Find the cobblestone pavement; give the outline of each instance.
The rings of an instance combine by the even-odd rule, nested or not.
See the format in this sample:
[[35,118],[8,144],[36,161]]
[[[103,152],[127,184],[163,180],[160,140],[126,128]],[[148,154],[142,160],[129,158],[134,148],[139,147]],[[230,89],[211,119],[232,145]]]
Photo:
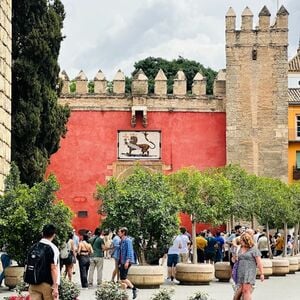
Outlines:
[[[253,300],[265,300],[269,297],[273,300],[300,300],[300,272],[296,272],[296,274],[290,274],[284,277],[271,277],[263,282],[257,281],[256,287],[253,294]],[[174,288],[175,290],[174,300],[186,300],[196,292],[201,291],[207,292],[213,300],[232,300],[233,290],[230,283],[220,283],[217,281],[213,281],[210,285],[196,286],[184,286],[170,283],[166,281],[162,286],[164,288]],[[79,297],[80,300],[89,300],[95,299],[96,286],[87,290],[81,290],[81,293]],[[150,300],[154,293],[159,290],[152,289],[141,290],[140,288],[138,295],[137,300]],[[113,267],[113,260],[104,260],[104,273],[103,271],[104,280],[109,280],[110,278]],[[0,298],[1,300],[5,297],[16,294],[12,291],[8,291],[8,288],[2,286],[0,289]],[[78,265],[76,265],[76,273],[73,281],[80,285]],[[129,299],[132,299],[131,291],[128,291]],[[96,274],[94,274],[94,278],[96,278]]]

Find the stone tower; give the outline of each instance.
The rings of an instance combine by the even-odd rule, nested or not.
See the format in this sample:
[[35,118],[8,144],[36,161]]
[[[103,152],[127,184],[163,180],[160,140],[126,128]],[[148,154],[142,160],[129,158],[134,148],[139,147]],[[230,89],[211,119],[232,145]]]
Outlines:
[[4,0],[0,2],[0,34],[1,38],[0,43],[0,195],[4,190],[4,182],[5,176],[9,173],[11,156],[10,148],[11,150],[11,47],[12,31],[11,24],[12,10],[11,6],[12,2],[11,0]]
[[226,135],[226,144],[227,163],[238,164],[252,173],[262,176],[277,177],[287,182],[288,156],[288,58],[287,52],[288,42],[288,11],[282,6],[277,13],[274,25],[270,25],[270,13],[267,7],[263,7],[259,14],[259,24],[254,30],[253,25],[253,14],[248,7],[242,12],[241,30],[236,30],[236,15],[231,7],[227,13],[226,18],[226,120],[227,124]]

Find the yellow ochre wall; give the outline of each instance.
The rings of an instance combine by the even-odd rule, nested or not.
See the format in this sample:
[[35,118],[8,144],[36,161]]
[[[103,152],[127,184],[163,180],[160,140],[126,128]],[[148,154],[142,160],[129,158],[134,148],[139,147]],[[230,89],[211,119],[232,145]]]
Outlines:
[[293,168],[296,164],[296,151],[300,151],[300,139],[296,141],[296,115],[300,115],[300,105],[295,105],[291,106],[291,104],[288,109],[288,119],[289,137],[288,158],[288,181],[289,183],[294,182],[293,177]]

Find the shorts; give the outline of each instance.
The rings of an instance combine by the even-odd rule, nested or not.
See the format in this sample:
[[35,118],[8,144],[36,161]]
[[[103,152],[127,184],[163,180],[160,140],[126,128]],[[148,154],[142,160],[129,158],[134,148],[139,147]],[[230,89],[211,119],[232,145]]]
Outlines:
[[210,260],[214,261],[215,259],[215,253],[213,252],[206,252],[205,255],[205,260]]
[[167,263],[167,267],[175,267],[179,260],[179,255],[177,254],[168,254]]
[[131,265],[130,263],[127,269],[125,269],[125,265],[123,264],[121,264],[119,265],[120,279],[123,280],[127,279],[128,271]]

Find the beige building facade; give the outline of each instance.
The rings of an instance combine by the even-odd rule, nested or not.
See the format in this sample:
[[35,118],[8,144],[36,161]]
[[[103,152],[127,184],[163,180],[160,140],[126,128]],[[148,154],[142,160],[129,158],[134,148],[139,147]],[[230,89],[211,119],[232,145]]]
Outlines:
[[4,180],[10,169],[11,153],[11,51],[12,29],[11,24],[12,10],[11,6],[12,2],[11,0],[2,0],[0,3],[0,195],[4,190]]
[[248,8],[243,11],[241,18],[241,29],[236,31],[236,15],[231,7],[226,16],[226,120],[227,124],[226,133],[226,143],[227,163],[238,164],[250,172],[260,176],[276,177],[287,182],[288,159],[288,54],[288,11],[282,6],[277,13],[274,25],[270,25],[270,13],[267,7],[263,7],[259,14],[259,24],[254,28],[252,11]]

